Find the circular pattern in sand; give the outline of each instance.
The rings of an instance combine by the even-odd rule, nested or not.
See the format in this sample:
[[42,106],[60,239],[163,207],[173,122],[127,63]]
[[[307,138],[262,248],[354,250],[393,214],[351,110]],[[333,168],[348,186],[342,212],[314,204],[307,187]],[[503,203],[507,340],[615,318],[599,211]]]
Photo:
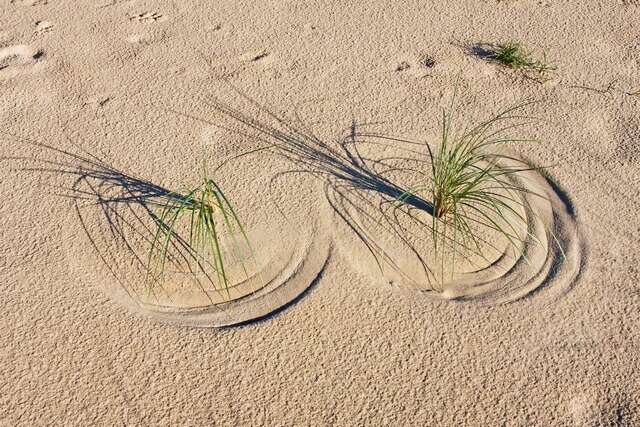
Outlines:
[[[507,303],[545,289],[549,298],[554,298],[569,289],[580,272],[583,261],[583,242],[569,200],[556,185],[536,171],[523,171],[513,178],[514,182],[528,191],[520,194],[521,200],[514,206],[528,222],[519,232],[522,239],[515,248],[504,236],[480,226],[476,231],[481,238],[482,251],[471,253],[458,249],[454,258],[451,244],[439,251],[434,251],[429,196],[417,197],[406,205],[398,204],[397,199],[405,190],[426,184],[424,171],[429,171],[428,155],[420,151],[420,147],[399,141],[380,147],[380,140],[373,144],[359,143],[358,149],[352,148],[354,160],[350,167],[356,170],[357,179],[336,177],[327,181],[326,194],[334,210],[339,230],[336,234],[338,247],[343,255],[356,270],[375,279],[382,278],[388,285],[405,290],[415,290],[446,299],[481,301],[490,304]],[[449,244],[453,241],[453,230],[449,228]],[[512,166],[522,168],[521,164]]]
[[[162,282],[150,286],[147,274],[148,256],[155,232],[154,216],[160,212],[154,202],[168,190],[150,182],[118,171],[101,162],[84,161],[72,175],[79,177],[73,186],[75,213],[70,219],[70,227],[76,230],[75,241],[68,261],[86,283],[97,283],[107,295],[133,312],[158,320],[199,327],[212,327],[232,325],[264,317],[290,304],[314,282],[324,267],[330,253],[330,239],[321,233],[321,220],[312,212],[297,209],[291,205],[296,198],[279,197],[278,206],[290,207],[293,213],[290,219],[281,216],[273,207],[271,197],[279,194],[251,191],[251,186],[234,175],[235,179],[227,179],[225,189],[245,225],[251,249],[237,236],[226,235],[221,238],[223,250],[227,255],[226,274],[230,282],[224,288],[211,269],[197,270],[187,258],[183,248],[172,244]],[[270,178],[266,176],[246,177],[253,185]],[[241,165],[237,170],[241,172],[246,165]]]

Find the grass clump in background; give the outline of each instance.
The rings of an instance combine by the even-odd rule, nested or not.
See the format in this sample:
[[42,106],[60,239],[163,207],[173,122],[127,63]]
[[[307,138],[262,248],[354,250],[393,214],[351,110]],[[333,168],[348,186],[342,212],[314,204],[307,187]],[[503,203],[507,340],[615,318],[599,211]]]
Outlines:
[[545,75],[552,71],[556,70],[555,66],[547,62],[545,54],[541,60],[533,57],[532,53],[526,50],[520,43],[514,41],[510,41],[503,44],[499,44],[494,46],[487,56],[491,60],[507,67],[517,70],[535,72],[541,75]]
[[549,80],[549,74],[556,70],[556,66],[548,62],[545,54],[541,60],[535,57],[532,53],[523,47],[520,43],[513,41],[499,44],[487,43],[477,43],[465,46],[465,49],[467,53],[487,61],[521,72],[525,77],[542,82]]

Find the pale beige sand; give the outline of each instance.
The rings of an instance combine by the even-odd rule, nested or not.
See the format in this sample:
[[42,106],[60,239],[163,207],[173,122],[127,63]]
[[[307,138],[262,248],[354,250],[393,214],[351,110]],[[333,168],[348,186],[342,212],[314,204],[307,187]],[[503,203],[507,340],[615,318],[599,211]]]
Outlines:
[[[639,281],[640,119],[640,87],[640,3],[631,0],[579,1],[534,0],[435,2],[168,1],[116,0],[0,0],[0,157],[26,156],[27,160],[3,160],[0,166],[0,295],[3,317],[0,329],[0,425],[579,425],[640,425],[640,288]],[[506,305],[475,300],[448,301],[387,283],[353,256],[362,252],[343,232],[323,197],[322,185],[302,184],[297,176],[283,178],[280,201],[306,226],[319,220],[325,243],[337,242],[318,278],[295,303],[265,320],[230,329],[198,329],[168,325],[135,315],[103,291],[113,282],[85,241],[71,202],[51,194],[70,184],[69,177],[29,170],[35,157],[47,159],[50,154],[7,135],[13,134],[67,150],[83,149],[121,170],[165,187],[193,184],[203,158],[212,163],[260,144],[172,112],[168,109],[219,123],[233,123],[209,105],[212,96],[252,117],[269,120],[222,82],[224,78],[250,97],[295,122],[297,117],[324,141],[339,140],[352,122],[375,123],[373,130],[419,139],[437,137],[439,108],[445,104],[457,75],[461,75],[462,99],[476,112],[496,109],[529,97],[546,101],[530,109],[543,121],[527,130],[542,142],[519,148],[519,154],[537,164],[559,164],[550,171],[569,199],[580,230],[581,271],[576,280],[553,280]],[[543,86],[464,53],[467,43],[504,41],[513,38],[546,55],[560,67],[555,78]],[[230,171],[225,183],[244,195],[265,189],[269,163],[257,155],[253,166]],[[259,207],[247,211],[248,222],[260,224]],[[427,57],[436,60],[433,67],[424,66]]]

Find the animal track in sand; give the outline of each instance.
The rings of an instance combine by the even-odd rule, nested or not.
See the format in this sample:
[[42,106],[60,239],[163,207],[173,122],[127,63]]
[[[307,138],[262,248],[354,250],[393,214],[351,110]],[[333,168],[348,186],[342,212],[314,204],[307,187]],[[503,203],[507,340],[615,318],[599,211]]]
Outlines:
[[143,33],[133,34],[127,37],[127,41],[133,44],[143,46],[147,46],[157,42],[165,38],[165,34],[161,32],[151,32],[147,33]]
[[0,49],[0,79],[12,78],[37,62],[43,55],[43,51],[25,45],[14,45]]
[[209,62],[213,73],[220,78],[228,78],[239,74],[245,72],[253,70],[266,70],[270,68],[269,66],[276,61],[277,56],[264,49],[258,50],[257,49],[248,51],[236,57],[235,60],[227,61],[222,61],[214,55]]
[[205,27],[205,30],[209,31],[216,32],[222,29],[222,24],[218,23],[217,24],[209,25]]
[[102,94],[98,94],[87,99],[83,105],[84,106],[90,106],[94,108],[100,108],[104,106],[112,100],[110,96]]
[[403,61],[399,63],[396,68],[396,71],[404,71],[410,68],[411,66],[408,62],[404,61]]
[[157,12],[145,12],[135,15],[130,15],[129,18],[130,21],[135,21],[147,23],[162,22],[166,20],[166,17],[161,14]]
[[104,8],[114,6],[121,4],[128,3],[132,3],[136,1],[134,0],[111,0],[110,2],[96,7],[100,8]]
[[408,71],[418,76],[422,76],[426,70],[430,70],[436,65],[436,61],[432,56],[428,55],[423,55],[414,60],[404,60],[398,63],[395,69],[396,72],[401,72]]
[[55,26],[51,23],[47,21],[37,21],[35,24],[36,29],[35,33],[38,34],[42,34],[50,32],[53,28]]
[[243,62],[264,62],[262,63],[272,62],[272,58],[270,58],[270,53],[264,50],[256,51],[249,52],[241,56],[240,59]]
[[433,57],[429,55],[426,55],[422,57],[419,64],[425,68],[432,68],[436,65],[436,61]]

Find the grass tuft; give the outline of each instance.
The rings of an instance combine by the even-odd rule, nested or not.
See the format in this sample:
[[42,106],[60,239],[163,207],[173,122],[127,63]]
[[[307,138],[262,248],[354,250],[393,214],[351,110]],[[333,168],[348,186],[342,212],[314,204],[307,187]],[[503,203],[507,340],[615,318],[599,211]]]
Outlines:
[[533,57],[532,53],[523,48],[520,43],[514,41],[510,41],[506,43],[494,46],[487,56],[491,60],[513,69],[525,71],[534,71],[541,75],[544,75],[552,71],[557,70],[555,66],[548,63],[545,56],[542,60]]
[[[247,273],[239,246],[242,240],[251,251],[249,239],[241,222],[230,201],[217,183],[203,171],[200,185],[184,194],[170,193],[160,204],[160,213],[156,217],[156,229],[148,255],[147,272],[147,290],[152,293],[156,286],[162,284],[172,248],[180,248],[181,256],[189,263],[189,270],[195,274],[202,273],[217,291],[224,291],[229,298],[230,279],[226,268],[232,259],[241,263]],[[232,242],[231,246],[223,244],[223,238],[227,238]],[[186,231],[183,236],[179,231],[186,227]]]
[[469,260],[472,255],[486,260],[485,251],[493,245],[484,238],[480,230],[484,229],[503,237],[518,255],[522,255],[525,240],[536,237],[529,234],[527,214],[532,214],[524,196],[534,193],[519,184],[516,174],[533,168],[508,155],[496,153],[496,148],[501,145],[531,141],[508,136],[507,132],[530,121],[520,111],[531,103],[524,103],[502,111],[491,118],[475,126],[466,128],[460,132],[453,131],[455,93],[450,108],[442,111],[440,144],[434,149],[425,143],[431,166],[428,182],[411,189],[398,198],[401,204],[414,195],[432,199],[433,203],[432,222],[432,239],[435,252],[441,263],[442,273],[436,282],[444,283],[445,263],[451,267],[452,278],[460,257]]

